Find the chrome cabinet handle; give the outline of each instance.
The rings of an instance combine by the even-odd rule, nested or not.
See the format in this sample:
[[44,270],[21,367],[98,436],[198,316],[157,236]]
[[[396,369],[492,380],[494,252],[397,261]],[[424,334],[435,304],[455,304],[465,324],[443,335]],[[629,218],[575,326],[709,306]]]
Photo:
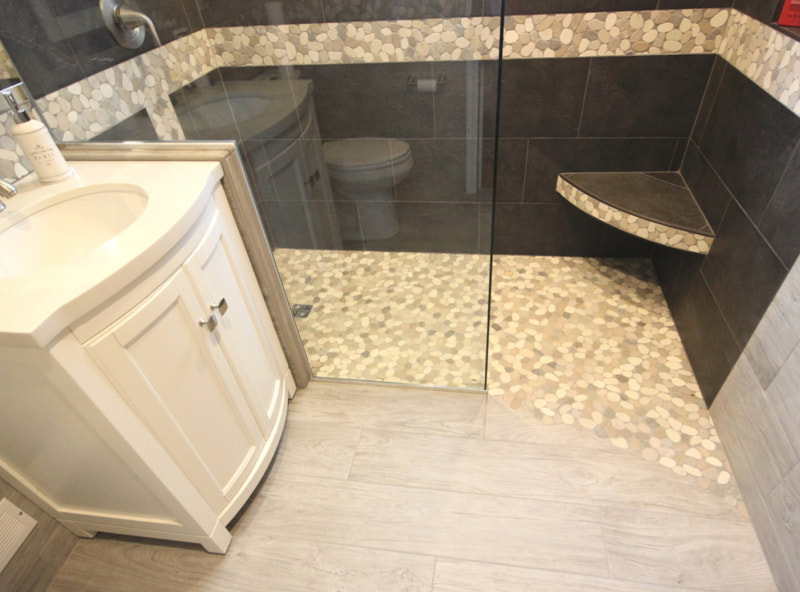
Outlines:
[[223,298],[216,304],[211,304],[210,308],[212,312],[215,311],[219,312],[220,316],[224,316],[228,310],[228,305],[225,298]]
[[201,327],[205,327],[211,332],[215,331],[218,325],[217,317],[212,313],[207,319],[203,319],[198,322]]

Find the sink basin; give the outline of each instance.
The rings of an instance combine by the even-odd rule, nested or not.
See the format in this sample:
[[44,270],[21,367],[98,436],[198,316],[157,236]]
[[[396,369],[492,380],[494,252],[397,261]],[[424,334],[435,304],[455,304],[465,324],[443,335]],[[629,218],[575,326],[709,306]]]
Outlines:
[[37,203],[26,209],[16,212],[0,221],[0,280],[27,275],[75,260],[97,248],[114,249],[114,239],[134,222],[145,210],[148,200],[147,193],[133,185],[93,185],[62,193]]

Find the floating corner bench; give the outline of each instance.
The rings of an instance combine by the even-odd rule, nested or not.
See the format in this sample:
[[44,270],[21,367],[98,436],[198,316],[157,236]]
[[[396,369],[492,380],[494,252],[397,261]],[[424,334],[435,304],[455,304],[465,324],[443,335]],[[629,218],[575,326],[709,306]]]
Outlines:
[[714,239],[714,233],[688,186],[678,172],[566,172],[558,175],[556,190],[570,203],[591,216],[618,229],[655,243],[682,250],[707,255]]

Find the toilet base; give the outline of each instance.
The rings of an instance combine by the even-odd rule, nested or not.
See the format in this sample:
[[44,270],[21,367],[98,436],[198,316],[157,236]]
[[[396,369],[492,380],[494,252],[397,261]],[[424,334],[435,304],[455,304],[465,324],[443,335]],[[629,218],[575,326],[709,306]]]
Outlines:
[[360,203],[358,209],[361,228],[361,233],[365,241],[372,240],[381,240],[390,238],[396,235],[399,230],[399,221],[395,203],[387,202]]

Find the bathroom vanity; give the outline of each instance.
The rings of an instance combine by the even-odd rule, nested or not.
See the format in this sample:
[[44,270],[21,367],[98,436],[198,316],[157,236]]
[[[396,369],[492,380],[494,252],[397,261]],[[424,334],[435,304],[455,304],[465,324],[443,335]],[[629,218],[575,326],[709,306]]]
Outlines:
[[26,180],[0,217],[0,290],[5,304],[0,312],[0,475],[81,537],[101,531],[199,543],[210,552],[225,553],[231,538],[226,526],[257,486],[275,453],[286,419],[288,400],[295,386],[221,184],[222,168],[214,162],[75,162],[76,177],[52,187]]

